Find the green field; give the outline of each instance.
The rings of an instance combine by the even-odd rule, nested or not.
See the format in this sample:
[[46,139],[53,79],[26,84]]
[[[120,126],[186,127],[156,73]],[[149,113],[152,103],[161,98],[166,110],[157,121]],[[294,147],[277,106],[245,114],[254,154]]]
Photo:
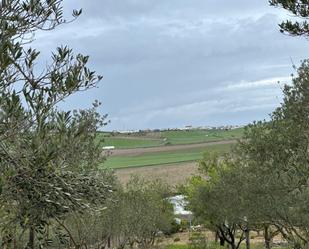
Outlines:
[[[175,145],[183,145],[196,144],[236,139],[241,138],[244,131],[243,127],[238,129],[226,130],[210,129],[212,130],[200,130],[196,129],[190,130],[173,130],[158,132],[141,132],[124,134],[108,132],[103,132],[99,134],[104,140],[103,146],[115,146],[115,149],[140,149],[152,147],[161,147]],[[185,150],[184,148],[171,151],[149,152],[133,153],[132,155],[112,156],[108,157],[107,160],[102,167],[112,168],[114,169],[118,168],[137,167],[170,164],[194,161],[200,160],[206,150],[210,151],[223,152],[230,150],[231,145],[221,144],[223,145],[209,145],[204,148],[189,148]]]
[[117,168],[138,167],[146,166],[159,165],[174,163],[187,162],[192,161],[196,161],[202,158],[205,151],[216,152],[221,153],[229,151],[232,145],[213,145],[203,148],[192,149],[186,150],[181,150],[169,152],[143,153],[145,154],[139,155],[121,156],[117,156],[109,157],[103,165],[103,167],[111,168],[115,169]]
[[227,140],[237,139],[241,137],[243,133],[244,129],[239,127],[238,129],[228,130],[199,130],[177,131],[171,131],[155,132],[143,133],[123,134],[107,133],[109,132],[101,133],[101,135],[104,139],[102,146],[115,146],[116,149],[137,148],[142,148],[159,146],[187,144],[202,143],[218,141]]
[[173,145],[180,144],[187,144],[200,143],[218,141],[236,139],[241,137],[243,133],[243,128],[237,128],[239,129],[227,130],[200,130],[178,131],[166,131],[161,133],[161,137],[162,136],[166,138],[168,143]]
[[125,139],[127,138],[113,137],[106,137],[108,138],[104,138],[104,142],[103,146],[116,146],[114,147],[119,149],[132,148],[143,148],[160,146],[164,145],[163,141],[159,140],[151,140],[135,138]]

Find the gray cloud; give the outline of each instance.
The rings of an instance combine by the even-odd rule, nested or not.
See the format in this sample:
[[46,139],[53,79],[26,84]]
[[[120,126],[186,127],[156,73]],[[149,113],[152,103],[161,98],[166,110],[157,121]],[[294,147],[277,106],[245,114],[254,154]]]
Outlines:
[[297,64],[309,51],[309,42],[303,39],[287,37],[279,33],[277,25],[284,15],[283,11],[269,7],[266,1],[254,0],[250,1],[244,0],[228,1],[224,0],[161,0],[97,0],[66,1],[65,10],[68,14],[72,8],[84,8],[84,14],[73,24],[65,25],[50,33],[38,33],[36,45],[45,51],[44,56],[49,52],[46,48],[52,48],[63,43],[68,44],[76,50],[91,56],[91,66],[105,77],[99,89],[95,89],[85,93],[79,94],[62,104],[63,108],[85,107],[94,99],[100,99],[104,104],[101,113],[108,113],[112,122],[108,129],[131,129],[182,126],[188,124],[200,125],[241,124],[268,117],[268,115],[281,101],[281,90],[276,81],[289,82],[288,76],[293,72],[291,59]]

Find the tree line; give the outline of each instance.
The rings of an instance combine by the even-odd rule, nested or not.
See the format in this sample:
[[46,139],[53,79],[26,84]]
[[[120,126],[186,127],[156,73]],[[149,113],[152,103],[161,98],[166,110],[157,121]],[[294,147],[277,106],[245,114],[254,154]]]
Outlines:
[[165,200],[166,189],[162,184],[134,179],[124,188],[117,181],[112,172],[99,169],[105,159],[97,131],[106,124],[106,116],[102,116],[97,112],[100,102],[96,101],[89,109],[65,111],[58,108],[58,104],[75,94],[96,87],[102,77],[87,67],[89,57],[81,54],[76,54],[67,46],[57,47],[51,54],[50,64],[40,64],[40,52],[31,47],[37,32],[51,31],[59,26],[74,21],[83,11],[74,9],[70,20],[65,19],[63,13],[63,0],[1,0],[0,5],[0,178],[0,236],[1,248],[96,248],[100,249],[113,242],[116,247],[121,248],[138,244],[140,248],[153,243],[153,238],[159,230],[168,230],[172,218],[172,210]]
[[[292,83],[283,87],[283,100],[279,107],[274,110],[270,116],[270,120],[255,122],[246,127],[243,138],[239,141],[231,153],[221,156],[208,154],[199,162],[200,175],[192,178],[185,189],[196,217],[202,220],[209,228],[215,232],[221,245],[227,244],[233,249],[238,249],[243,241],[247,242],[245,248],[250,249],[250,231],[263,231],[265,247],[271,249],[273,238],[279,234],[291,247],[297,249],[308,247],[309,239],[309,218],[308,214],[309,198],[309,132],[309,60],[303,60],[299,68],[295,68],[296,74],[292,76]],[[270,4],[287,10],[297,18],[282,22],[279,26],[282,33],[294,36],[308,36],[309,32],[308,26],[309,2],[305,0],[271,0]]]

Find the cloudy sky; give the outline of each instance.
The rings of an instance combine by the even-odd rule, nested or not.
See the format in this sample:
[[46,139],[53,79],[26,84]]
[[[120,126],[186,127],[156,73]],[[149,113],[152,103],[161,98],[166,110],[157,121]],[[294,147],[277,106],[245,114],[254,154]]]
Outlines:
[[130,129],[180,127],[187,125],[199,126],[204,125],[246,124],[253,121],[267,118],[269,113],[282,102],[281,88],[284,83],[290,82],[290,76],[293,72],[292,63],[299,65],[300,60],[309,57],[309,41],[302,38],[295,38],[280,34],[277,24],[288,14],[281,10],[268,6],[268,0],[101,0],[65,0],[65,12],[70,13],[73,8],[83,8],[83,15],[75,22],[58,28],[52,32],[37,34],[36,46],[47,54],[53,48],[62,44],[66,44],[78,51],[91,56],[91,67],[104,76],[99,88],[78,94],[61,105],[65,108],[86,108],[96,99],[100,100],[103,104],[99,111],[103,114],[107,113],[111,122],[106,129],[110,130],[117,129],[125,130]]

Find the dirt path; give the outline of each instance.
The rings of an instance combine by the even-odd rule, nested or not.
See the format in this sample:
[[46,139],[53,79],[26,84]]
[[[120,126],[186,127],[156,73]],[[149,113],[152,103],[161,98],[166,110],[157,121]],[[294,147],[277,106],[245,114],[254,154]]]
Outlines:
[[132,140],[138,140],[153,141],[163,141],[163,139],[161,138],[153,138],[145,137],[141,137],[135,136],[137,137],[123,136],[117,136],[113,138],[117,139],[121,139]]
[[119,149],[111,151],[111,156],[121,156],[136,155],[140,155],[146,153],[161,152],[185,150],[189,149],[204,148],[208,146],[218,145],[231,144],[236,143],[236,140],[226,140],[224,141],[211,142],[205,143],[194,144],[176,145],[164,146],[154,147],[144,148],[124,149]]
[[199,173],[198,172],[197,162],[186,162],[182,163],[163,165],[152,166],[133,168],[116,169],[115,172],[122,184],[126,184],[129,180],[132,175],[136,175],[144,177],[146,179],[151,180],[160,179],[164,181],[173,186],[184,183],[191,175]]

